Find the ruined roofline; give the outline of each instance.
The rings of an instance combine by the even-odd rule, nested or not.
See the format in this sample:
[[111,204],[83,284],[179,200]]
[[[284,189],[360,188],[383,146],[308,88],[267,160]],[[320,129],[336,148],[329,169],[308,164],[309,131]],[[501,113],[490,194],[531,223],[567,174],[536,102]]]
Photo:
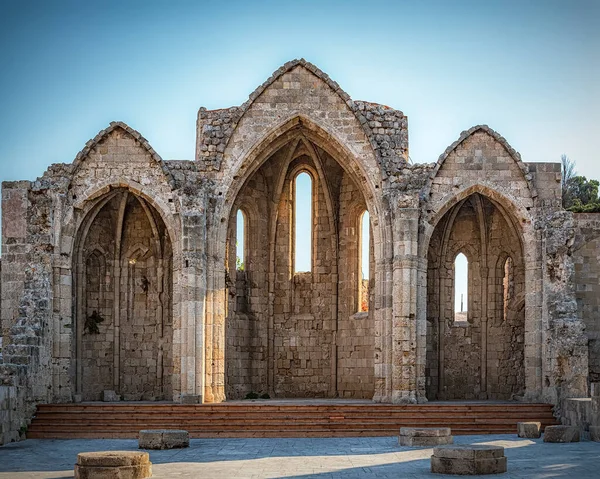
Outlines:
[[350,103],[359,103],[377,108],[379,107],[384,110],[396,112],[406,117],[402,111],[389,106],[368,101],[360,100],[353,100],[340,86],[337,82],[331,79],[328,75],[313,64],[302,58],[287,62],[279,68],[264,82],[253,91],[249,96],[247,101],[240,105],[236,105],[228,107],[215,109],[208,109],[204,107],[199,107],[199,112],[221,113],[227,111],[231,113],[239,109],[246,111],[251,104],[272,84],[280,77],[297,66],[302,66],[326,83],[333,91],[337,93],[346,104],[352,109],[355,109]]

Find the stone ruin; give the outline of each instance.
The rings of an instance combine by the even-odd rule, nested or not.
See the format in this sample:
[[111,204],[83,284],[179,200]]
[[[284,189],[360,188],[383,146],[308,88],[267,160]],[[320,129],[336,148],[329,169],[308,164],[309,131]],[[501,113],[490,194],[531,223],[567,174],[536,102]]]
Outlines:
[[[169,400],[188,403],[218,402],[255,393],[277,398],[358,398],[390,403],[417,403],[429,400],[517,400],[554,403],[559,414],[565,398],[588,396],[588,382],[600,380],[599,264],[600,214],[574,214],[561,207],[561,172],[559,163],[526,163],[501,135],[481,124],[467,130],[432,164],[410,164],[407,116],[387,106],[352,99],[327,75],[305,60],[294,60],[281,67],[240,106],[218,110],[199,109],[195,161],[164,161],[141,134],[122,122],[114,122],[88,142],[72,163],[54,164],[37,180],[2,183],[1,333],[0,392],[1,443],[18,439],[38,403],[101,400],[106,390],[123,400]],[[468,262],[468,294],[463,311],[455,311],[455,260],[462,253]],[[296,197],[296,179],[303,173],[310,175],[311,198]],[[296,228],[297,203],[308,209],[311,228]],[[308,248],[310,265],[303,271],[295,267],[296,250]],[[242,259],[236,252],[239,210],[244,223]],[[360,230],[365,211],[370,215],[367,235]],[[368,259],[360,256],[368,244]]]

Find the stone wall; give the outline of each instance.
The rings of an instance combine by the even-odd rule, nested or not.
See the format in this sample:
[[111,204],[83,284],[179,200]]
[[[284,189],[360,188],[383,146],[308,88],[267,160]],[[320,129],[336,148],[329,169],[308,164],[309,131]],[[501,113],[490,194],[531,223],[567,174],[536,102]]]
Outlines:
[[600,213],[574,214],[576,228],[573,248],[574,272],[574,279],[576,291],[577,309],[585,324],[585,331],[588,341],[589,367],[589,382],[600,382],[600,237],[599,233],[600,225]]
[[[294,60],[278,70],[239,107],[199,112],[195,161],[163,161],[143,136],[123,123],[113,123],[88,142],[72,163],[52,165],[37,181],[3,183],[0,327],[3,346],[0,369],[3,415],[2,441],[17,439],[38,402],[98,399],[104,389],[113,389],[128,399],[170,399],[191,403],[221,401],[255,392],[284,397],[372,398],[381,402],[421,402],[431,398],[462,399],[486,398],[549,401],[560,407],[564,398],[585,395],[588,380],[600,374],[597,319],[597,252],[600,223],[595,215],[573,215],[560,208],[560,164],[525,164],[504,138],[484,125],[463,132],[435,164],[409,165],[407,117],[399,110],[353,99],[323,72],[304,60]],[[313,247],[311,272],[294,272],[293,180],[303,170],[313,177],[313,226],[310,232]],[[470,291],[466,321],[457,324],[452,306],[454,257],[461,251],[469,258]],[[368,311],[360,311],[359,220],[365,210],[370,211],[370,277],[368,281]],[[240,208],[246,217],[246,254],[243,271],[237,271],[235,256],[235,217]],[[83,333],[91,317],[98,331]],[[16,404],[18,413],[7,415],[9,404]],[[513,262],[510,274],[504,272],[508,257]]]

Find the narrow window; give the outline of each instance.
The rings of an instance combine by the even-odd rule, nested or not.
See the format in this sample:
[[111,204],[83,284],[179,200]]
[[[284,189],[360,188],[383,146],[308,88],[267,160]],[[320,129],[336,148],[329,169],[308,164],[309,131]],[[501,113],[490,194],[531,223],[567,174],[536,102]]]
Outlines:
[[359,313],[368,311],[369,289],[369,281],[370,275],[369,271],[370,261],[370,228],[369,215],[368,211],[364,211],[360,218],[359,224],[360,228],[359,234],[358,271],[359,271],[358,292],[359,303],[358,308]]
[[514,288],[513,265],[513,261],[511,257],[508,257],[504,264],[503,289],[503,320],[506,321],[508,316],[508,312],[509,304],[514,295]]
[[455,258],[454,267],[454,290],[455,294],[454,303],[454,320],[457,322],[467,322],[468,298],[468,261],[466,257],[463,253],[459,253]]
[[242,271],[244,270],[246,257],[245,254],[245,216],[243,211],[240,208],[237,212],[236,221],[236,269]]
[[295,263],[294,268],[295,273],[311,271],[312,247],[312,235],[313,231],[312,222],[312,180],[310,175],[305,172],[301,172],[295,177],[294,218],[294,259]]

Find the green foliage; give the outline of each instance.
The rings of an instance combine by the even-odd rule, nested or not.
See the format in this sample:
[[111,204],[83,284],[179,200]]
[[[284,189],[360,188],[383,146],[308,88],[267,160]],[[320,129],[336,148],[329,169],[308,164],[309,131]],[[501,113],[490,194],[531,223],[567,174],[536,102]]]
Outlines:
[[250,392],[246,395],[245,399],[257,399],[259,398],[259,394],[255,392]]
[[270,399],[270,395],[267,393],[265,393],[261,395],[260,398],[263,399]]
[[99,329],[99,324],[104,321],[104,318],[100,316],[100,315],[95,309],[92,314],[86,318],[84,326],[84,331],[90,334],[99,334],[100,330]]
[[600,212],[600,201],[598,194],[600,183],[598,180],[589,180],[584,176],[577,175],[575,169],[575,163],[569,159],[566,155],[562,155],[561,159],[562,165],[562,195],[563,207],[568,210],[574,212]]
[[244,271],[244,263],[241,258],[236,256],[236,269],[239,271]]

